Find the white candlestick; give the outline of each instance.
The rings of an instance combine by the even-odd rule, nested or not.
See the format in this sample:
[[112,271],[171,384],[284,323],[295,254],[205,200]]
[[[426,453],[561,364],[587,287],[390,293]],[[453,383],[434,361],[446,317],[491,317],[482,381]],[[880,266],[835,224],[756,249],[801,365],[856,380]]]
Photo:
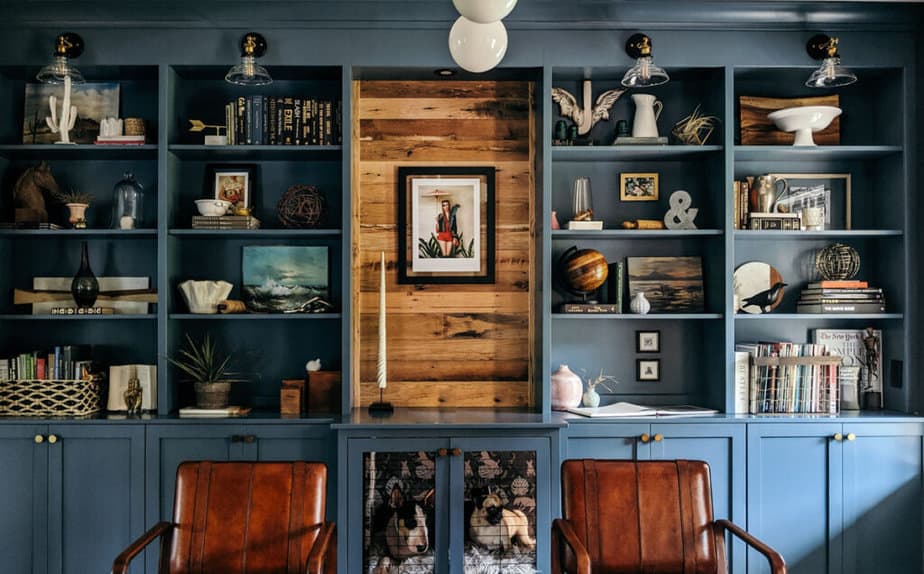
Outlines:
[[386,303],[385,256],[384,251],[381,254],[381,268],[379,298],[379,338],[377,364],[377,381],[379,389],[386,389],[387,381],[386,333]]

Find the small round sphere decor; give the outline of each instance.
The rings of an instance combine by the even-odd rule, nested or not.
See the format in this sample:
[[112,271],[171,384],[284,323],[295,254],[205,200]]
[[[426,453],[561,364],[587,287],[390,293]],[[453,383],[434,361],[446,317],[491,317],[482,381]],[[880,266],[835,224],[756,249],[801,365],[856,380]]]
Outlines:
[[289,228],[297,228],[314,227],[321,223],[326,212],[326,204],[324,195],[315,186],[307,185],[296,185],[289,188],[282,196],[277,204],[278,219],[283,226]]
[[860,268],[860,256],[854,248],[840,243],[835,243],[822,249],[816,254],[815,261],[816,268],[825,280],[842,280],[851,279],[856,276]]

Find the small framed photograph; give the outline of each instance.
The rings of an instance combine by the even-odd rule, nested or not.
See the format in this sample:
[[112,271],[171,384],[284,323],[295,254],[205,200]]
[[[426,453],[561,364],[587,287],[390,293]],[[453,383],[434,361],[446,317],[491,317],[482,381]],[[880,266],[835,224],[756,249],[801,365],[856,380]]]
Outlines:
[[232,202],[233,205],[241,202],[248,208],[252,207],[252,202],[255,168],[255,164],[215,164],[207,166],[206,189],[206,197]]
[[656,382],[660,380],[660,359],[637,359],[637,380],[641,382]]
[[636,331],[636,353],[660,353],[660,330],[654,330],[652,331]]
[[620,199],[623,201],[656,201],[659,197],[658,173],[622,173],[620,176]]

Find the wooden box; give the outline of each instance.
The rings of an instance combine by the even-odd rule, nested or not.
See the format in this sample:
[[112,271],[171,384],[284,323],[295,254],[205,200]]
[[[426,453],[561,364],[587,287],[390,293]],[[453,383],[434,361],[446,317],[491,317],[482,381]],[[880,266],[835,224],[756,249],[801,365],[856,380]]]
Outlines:
[[[282,412],[282,414],[291,414],[306,413],[306,401],[307,399],[305,390],[306,382],[304,379],[284,379],[282,382],[282,390],[293,390],[297,391],[298,401],[298,411],[294,412]],[[283,406],[282,400],[285,395],[281,392],[280,396],[281,400],[281,410]],[[289,405],[289,409],[291,409],[293,405]],[[290,397],[295,395],[290,393]]]
[[308,378],[306,407],[308,414],[320,414],[337,413],[340,409],[340,387],[341,373],[337,371],[308,371]]
[[302,391],[296,387],[287,387],[283,386],[280,390],[280,415],[292,415],[296,416],[302,414],[303,410],[303,400]]
[[[773,121],[766,117],[769,113],[787,108],[809,106],[829,106],[840,107],[838,95],[797,98],[779,98],[739,96],[740,130],[740,145],[792,145],[796,135],[778,130]],[[813,133],[813,140],[818,145],[840,145],[840,117],[834,119],[826,129]]]

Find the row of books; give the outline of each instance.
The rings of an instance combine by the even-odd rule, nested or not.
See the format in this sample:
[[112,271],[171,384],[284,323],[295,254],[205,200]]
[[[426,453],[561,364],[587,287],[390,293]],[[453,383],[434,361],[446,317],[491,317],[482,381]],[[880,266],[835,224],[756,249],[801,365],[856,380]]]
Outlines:
[[804,313],[823,314],[827,313],[838,314],[853,314],[882,313],[886,311],[885,299],[882,288],[870,287],[867,281],[851,280],[823,281],[809,284],[801,293],[800,299],[797,303],[797,312]]
[[342,113],[340,101],[320,100],[306,98],[253,95],[255,96],[240,96],[225,106],[228,145],[338,145],[342,143]]
[[85,359],[88,355],[87,347],[67,345],[57,346],[52,350],[23,353],[7,359],[0,359],[0,381],[27,380],[66,380],[83,379],[87,377],[92,365],[92,361]]
[[771,343],[736,344],[735,363],[735,411],[756,414],[772,413],[799,414],[817,413],[834,414],[839,413],[839,392],[838,369],[843,357],[831,355],[826,345],[806,343],[770,342]]

